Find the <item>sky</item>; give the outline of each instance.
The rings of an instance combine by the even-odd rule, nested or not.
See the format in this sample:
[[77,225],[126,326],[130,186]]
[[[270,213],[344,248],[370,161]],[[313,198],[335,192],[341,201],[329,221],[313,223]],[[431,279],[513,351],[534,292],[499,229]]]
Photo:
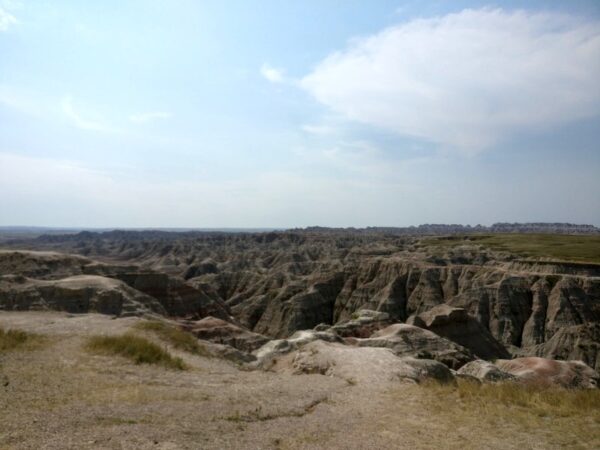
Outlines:
[[402,1],[306,0],[301,2],[226,0],[107,0],[100,2],[24,0],[0,0],[0,225],[76,227],[198,227],[408,226],[426,223],[565,222],[600,225],[600,1]]

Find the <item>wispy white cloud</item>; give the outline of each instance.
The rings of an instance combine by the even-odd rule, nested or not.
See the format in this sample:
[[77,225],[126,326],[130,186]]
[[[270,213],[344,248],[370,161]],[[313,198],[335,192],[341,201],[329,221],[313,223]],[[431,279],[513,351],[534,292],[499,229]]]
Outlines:
[[114,131],[111,127],[98,120],[91,120],[82,116],[75,108],[73,103],[73,99],[71,96],[67,96],[62,99],[61,104],[62,111],[70,120],[74,126],[83,130],[96,131],[101,131],[105,132],[110,131]]
[[155,111],[153,112],[148,112],[133,114],[129,116],[129,121],[136,123],[141,124],[157,120],[161,120],[168,119],[172,117],[172,113],[159,111]]
[[[296,147],[293,152],[301,163],[315,169],[323,170],[330,174],[336,174],[343,177],[356,178],[369,182],[398,182],[400,173],[413,172],[417,165],[422,168],[432,161],[429,157],[391,158],[373,143],[363,140],[342,139],[336,139],[331,144],[322,146],[316,145]],[[403,182],[404,186],[415,185],[414,181],[407,183],[406,178]]]
[[1,6],[0,7],[0,31],[7,31],[11,26],[15,25],[19,22],[18,21],[15,16],[10,13],[5,9]]
[[315,135],[327,135],[334,134],[337,130],[333,127],[328,125],[318,124],[306,124],[301,126],[301,128],[304,132]]
[[41,115],[44,109],[44,105],[30,92],[26,90],[16,88],[13,86],[4,84],[0,84],[0,104],[25,114],[33,116],[37,116]]
[[265,63],[261,66],[260,71],[261,75],[270,82],[275,83],[283,83],[285,80],[285,78],[283,70],[271,66]]
[[389,28],[369,37],[352,41],[346,50],[331,54],[300,82],[301,86],[327,107],[346,118],[471,152],[476,152],[496,144],[505,136],[518,131],[545,128],[600,114],[600,20],[589,18],[577,18],[564,14],[518,11],[509,12],[499,9],[468,10],[431,19],[417,19]]

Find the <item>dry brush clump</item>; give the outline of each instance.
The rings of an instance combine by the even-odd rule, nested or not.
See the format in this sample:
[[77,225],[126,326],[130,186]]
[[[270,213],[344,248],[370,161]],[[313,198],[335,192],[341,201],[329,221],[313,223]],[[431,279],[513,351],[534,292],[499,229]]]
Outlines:
[[600,424],[600,390],[574,389],[568,389],[542,384],[509,382],[501,383],[479,384],[467,381],[459,381],[456,388],[459,398],[467,402],[479,402],[483,400],[510,407],[514,406],[526,409],[541,417],[550,416],[560,416],[565,417],[583,415],[594,417]]
[[[595,448],[596,443],[600,446],[600,389],[568,389],[540,384],[514,382],[494,383],[476,383],[472,381],[458,379],[456,385],[442,385],[438,383],[424,383],[429,406],[438,414],[447,415],[457,424],[469,426],[484,422],[498,426],[510,426],[528,430],[544,428],[551,440],[562,446],[589,448]],[[579,441],[579,436],[586,436],[586,445]]]
[[144,321],[136,324],[135,328],[139,330],[152,332],[175,348],[193,354],[201,356],[211,356],[210,352],[202,345],[194,335],[181,329],[163,322],[157,321]]
[[174,357],[158,345],[145,338],[127,333],[119,336],[94,336],[88,339],[86,346],[86,350],[96,353],[106,355],[115,355],[122,356],[132,361],[136,364],[154,364],[178,370],[185,370],[186,366],[181,358]]
[[38,347],[44,342],[44,337],[38,334],[31,333],[16,329],[5,329],[0,326],[0,353],[19,349],[30,350]]

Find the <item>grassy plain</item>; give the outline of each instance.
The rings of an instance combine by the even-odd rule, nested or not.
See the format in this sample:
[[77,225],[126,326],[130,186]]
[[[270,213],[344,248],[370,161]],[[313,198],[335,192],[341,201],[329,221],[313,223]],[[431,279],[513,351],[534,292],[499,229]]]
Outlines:
[[586,235],[527,234],[475,234],[469,235],[423,238],[419,244],[423,246],[442,249],[467,244],[474,244],[497,251],[506,251],[520,256],[534,258],[549,258],[560,261],[567,261],[585,263],[600,263],[600,236]]

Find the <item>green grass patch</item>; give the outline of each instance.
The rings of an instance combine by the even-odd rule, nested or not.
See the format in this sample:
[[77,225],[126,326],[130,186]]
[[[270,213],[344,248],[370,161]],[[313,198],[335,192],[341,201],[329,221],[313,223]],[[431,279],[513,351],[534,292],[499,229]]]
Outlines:
[[131,334],[124,334],[117,336],[94,336],[89,339],[86,345],[86,350],[96,353],[106,355],[116,355],[125,357],[137,364],[154,364],[178,370],[185,370],[186,366],[181,358],[171,356],[165,349],[145,338]]
[[37,334],[31,333],[16,329],[5,329],[0,327],[0,353],[20,349],[29,350],[40,347],[44,340],[43,336]]
[[144,321],[136,324],[135,328],[139,330],[151,332],[155,334],[161,339],[173,346],[175,348],[193,354],[207,357],[211,356],[207,349],[202,345],[194,335],[181,329],[163,322],[157,321]]
[[419,246],[441,249],[449,249],[460,245],[471,244],[479,245],[497,251],[504,251],[525,257],[540,258],[551,258],[561,261],[568,261],[584,263],[600,263],[600,236],[590,236],[546,234],[501,234],[481,235],[466,235],[429,238],[420,239]]

